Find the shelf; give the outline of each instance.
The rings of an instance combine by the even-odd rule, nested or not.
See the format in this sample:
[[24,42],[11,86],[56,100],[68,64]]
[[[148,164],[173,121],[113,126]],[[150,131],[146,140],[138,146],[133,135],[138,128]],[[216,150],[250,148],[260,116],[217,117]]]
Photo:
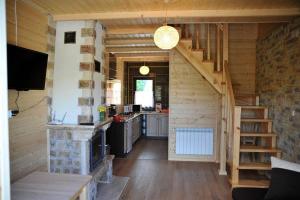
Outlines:
[[253,170],[271,170],[271,164],[269,163],[257,163],[253,162],[255,163],[240,163],[240,166],[239,164],[238,169]]
[[239,136],[244,137],[275,137],[278,136],[274,133],[267,133],[251,132],[243,132],[239,134],[241,135]]
[[244,179],[240,179],[238,183],[237,184],[233,184],[232,186],[233,188],[235,187],[239,187],[256,188],[268,188],[270,183],[269,180],[258,180]]
[[241,145],[240,148],[240,152],[251,152],[266,153],[275,153],[280,152],[280,150],[275,148],[265,147],[258,146],[246,145]]

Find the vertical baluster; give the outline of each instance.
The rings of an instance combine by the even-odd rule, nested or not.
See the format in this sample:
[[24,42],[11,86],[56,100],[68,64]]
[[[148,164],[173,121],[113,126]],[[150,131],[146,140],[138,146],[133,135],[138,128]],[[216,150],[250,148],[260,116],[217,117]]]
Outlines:
[[195,26],[196,32],[196,50],[199,50],[201,46],[200,45],[200,24],[198,24]]
[[217,40],[216,44],[217,60],[217,71],[220,71],[221,69],[221,61],[220,63],[221,59],[220,46],[220,28],[218,24],[216,26],[216,37],[217,35],[216,40]]
[[184,39],[186,38],[186,31],[185,33],[186,25],[184,24],[182,24],[180,25],[181,29],[181,34],[182,32],[181,38]]
[[196,50],[197,50],[197,24],[193,24],[193,29],[194,27],[193,33],[193,37],[192,35],[193,39],[193,49]]
[[186,38],[190,38],[190,29],[189,31],[190,27],[189,25],[185,25],[185,34]]
[[207,60],[211,60],[211,54],[210,41],[211,43],[210,38],[210,24],[207,24]]

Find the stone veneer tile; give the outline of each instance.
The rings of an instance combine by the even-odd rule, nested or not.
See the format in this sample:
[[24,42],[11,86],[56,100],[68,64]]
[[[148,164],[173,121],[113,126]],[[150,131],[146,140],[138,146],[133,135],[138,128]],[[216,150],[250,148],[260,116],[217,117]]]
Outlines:
[[54,69],[54,62],[49,62],[48,60],[47,69]]
[[83,54],[87,54],[85,53],[91,54],[95,54],[95,49],[94,45],[81,45],[80,48],[80,53]]
[[93,106],[94,104],[94,98],[92,97],[79,97],[78,100],[78,105],[81,106]]
[[82,28],[81,31],[81,37],[95,37],[96,36],[96,32],[94,28]]
[[106,89],[106,82],[102,81],[101,83],[101,87],[102,89]]
[[78,115],[78,124],[83,123],[92,123],[93,121],[93,116],[91,115]]
[[53,80],[51,79],[46,79],[46,87],[49,88],[53,88]]
[[56,29],[50,26],[48,26],[47,31],[49,35],[51,35],[55,36],[56,34]]
[[50,52],[54,53],[55,49],[56,48],[52,45],[54,44],[47,44],[47,51]]
[[80,62],[80,71],[94,71],[95,69],[95,64],[92,62]]
[[79,88],[94,88],[94,81],[92,80],[79,80]]

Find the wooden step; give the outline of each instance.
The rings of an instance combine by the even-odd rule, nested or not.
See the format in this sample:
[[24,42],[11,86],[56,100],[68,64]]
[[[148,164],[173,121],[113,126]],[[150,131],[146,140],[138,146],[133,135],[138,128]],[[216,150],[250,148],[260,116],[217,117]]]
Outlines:
[[258,188],[268,188],[270,184],[269,180],[258,180],[244,179],[240,179],[238,183],[237,184],[233,184],[232,186],[233,188],[237,187],[241,187]]
[[240,166],[239,164],[238,169],[253,170],[271,170],[271,164],[269,163],[240,163]]
[[276,148],[266,147],[257,146],[249,145],[241,145],[240,148],[240,152],[250,152],[265,153],[276,153],[280,152],[280,150]]
[[268,108],[264,106],[259,106],[253,105],[255,106],[248,105],[250,106],[241,106],[242,109],[258,109],[261,110],[259,109],[263,110]]
[[275,137],[278,136],[274,133],[267,133],[251,132],[241,132],[240,135],[242,137]]
[[269,123],[273,121],[270,119],[254,119],[250,118],[248,119],[244,118],[240,120],[242,121],[240,122],[247,123]]

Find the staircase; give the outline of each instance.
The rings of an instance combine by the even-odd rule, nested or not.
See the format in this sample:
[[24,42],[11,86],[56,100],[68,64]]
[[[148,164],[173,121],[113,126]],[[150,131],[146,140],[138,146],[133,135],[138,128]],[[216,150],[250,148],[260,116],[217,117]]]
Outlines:
[[268,118],[268,108],[263,106],[255,105],[243,105],[241,106],[235,106],[234,111],[234,116],[233,147],[232,152],[233,156],[230,164],[231,170],[231,181],[232,187],[256,187],[264,188],[269,186],[269,182],[266,176],[266,171],[271,170],[270,156],[281,157],[281,152],[277,147],[276,138],[276,134],[272,132],[272,120]]
[[[205,78],[222,97],[222,115],[220,145],[220,165],[219,174],[226,175],[229,171],[231,176],[230,181],[233,187],[268,187],[269,182],[265,176],[267,171],[271,170],[270,157],[272,156],[281,157],[281,152],[276,145],[276,134],[272,132],[272,120],[268,118],[268,108],[263,106],[259,106],[259,98],[253,95],[243,96],[234,96],[228,65],[228,24],[219,24],[213,25],[207,24],[204,36],[206,36],[203,41],[203,33],[200,37],[200,25],[192,25],[193,34],[190,33],[191,28],[186,25],[180,27],[181,33],[181,39],[176,48],[176,50]],[[214,41],[215,46],[213,54],[211,51],[212,42],[211,36],[215,34]],[[215,33],[211,34],[211,26],[214,26]],[[226,166],[230,168],[230,170],[226,170]]]

